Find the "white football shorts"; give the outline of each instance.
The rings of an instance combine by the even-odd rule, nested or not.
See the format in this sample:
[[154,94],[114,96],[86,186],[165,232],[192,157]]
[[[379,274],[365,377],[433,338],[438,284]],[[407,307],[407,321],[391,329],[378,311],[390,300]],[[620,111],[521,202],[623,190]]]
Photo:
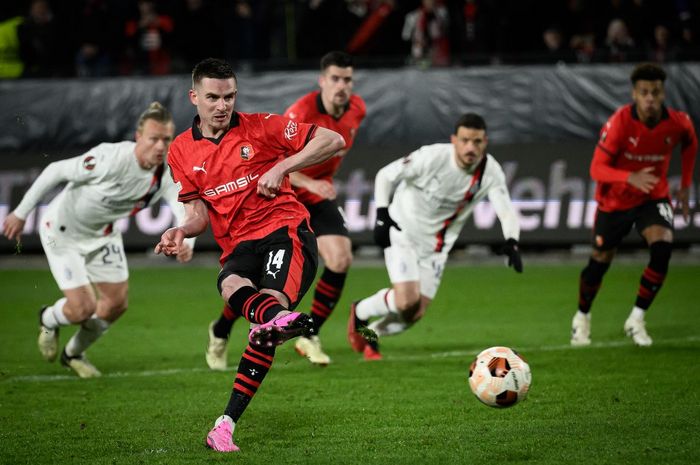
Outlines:
[[72,289],[93,283],[118,283],[127,281],[129,274],[121,233],[115,230],[109,235],[93,238],[79,238],[71,237],[61,230],[55,231],[56,226],[54,222],[48,222],[43,220],[40,227],[40,238],[54,278],[61,290]]
[[392,227],[390,231],[391,246],[384,250],[385,263],[392,284],[411,281],[418,281],[420,285],[420,291],[423,296],[434,299],[439,287],[447,258],[447,254],[442,252],[438,253],[426,250],[420,247],[408,238],[404,232]]

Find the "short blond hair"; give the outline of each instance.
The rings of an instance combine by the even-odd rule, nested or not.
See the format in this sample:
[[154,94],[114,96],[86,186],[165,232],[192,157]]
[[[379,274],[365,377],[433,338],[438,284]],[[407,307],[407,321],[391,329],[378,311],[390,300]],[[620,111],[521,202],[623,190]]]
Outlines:
[[137,131],[141,133],[146,120],[151,119],[163,124],[171,123],[173,120],[172,114],[160,103],[154,100],[140,116],[137,123]]

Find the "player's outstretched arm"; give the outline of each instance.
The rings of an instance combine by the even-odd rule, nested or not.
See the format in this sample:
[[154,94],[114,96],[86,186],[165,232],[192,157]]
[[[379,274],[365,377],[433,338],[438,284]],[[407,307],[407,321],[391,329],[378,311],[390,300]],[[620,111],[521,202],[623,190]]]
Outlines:
[[197,199],[189,202],[185,203],[185,218],[182,224],[176,227],[170,228],[163,233],[160,241],[155,247],[154,252],[158,254],[162,253],[167,256],[177,255],[181,252],[188,253],[182,249],[185,237],[195,237],[205,231],[208,225],[208,214],[206,206],[202,200]]

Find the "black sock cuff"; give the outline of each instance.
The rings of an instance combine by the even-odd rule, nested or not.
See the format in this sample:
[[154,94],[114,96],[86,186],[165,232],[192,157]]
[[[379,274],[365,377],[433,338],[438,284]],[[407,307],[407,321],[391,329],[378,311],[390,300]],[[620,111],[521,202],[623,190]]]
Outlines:
[[339,288],[343,287],[345,281],[347,276],[347,272],[341,273],[337,273],[325,267],[320,279],[333,287]]
[[228,302],[229,307],[236,313],[242,315],[243,307],[246,301],[251,297],[259,293],[257,290],[251,286],[244,286],[239,289],[231,295]]

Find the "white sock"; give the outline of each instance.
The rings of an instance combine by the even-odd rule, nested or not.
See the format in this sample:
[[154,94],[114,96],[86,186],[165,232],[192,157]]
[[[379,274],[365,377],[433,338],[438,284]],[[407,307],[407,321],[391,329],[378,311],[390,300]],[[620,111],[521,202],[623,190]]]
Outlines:
[[644,320],[646,311],[640,307],[634,306],[633,309],[630,314],[630,317],[637,319],[639,319]]
[[577,316],[582,316],[586,318],[590,319],[590,312],[586,313],[583,312],[579,310],[577,312]]
[[231,428],[232,432],[233,433],[236,424],[229,415],[221,415],[215,422],[215,427],[219,425],[221,423],[225,421],[231,424]]
[[109,327],[110,323],[93,315],[93,317],[81,323],[80,327],[76,333],[71,338],[66,345],[65,350],[66,354],[71,357],[81,354],[100,337],[106,332]]
[[406,330],[409,326],[398,313],[390,313],[382,318],[374,321],[369,326],[379,337],[394,335],[401,333]]
[[390,313],[398,313],[395,302],[395,294],[393,289],[384,288],[380,290],[373,295],[361,300],[357,305],[355,310],[357,318],[364,320],[368,320],[373,317],[381,317],[389,314]]
[[71,324],[63,312],[63,308],[67,300],[65,297],[58,299],[52,306],[46,308],[42,315],[42,325],[49,329],[55,329],[61,326],[67,326]]

